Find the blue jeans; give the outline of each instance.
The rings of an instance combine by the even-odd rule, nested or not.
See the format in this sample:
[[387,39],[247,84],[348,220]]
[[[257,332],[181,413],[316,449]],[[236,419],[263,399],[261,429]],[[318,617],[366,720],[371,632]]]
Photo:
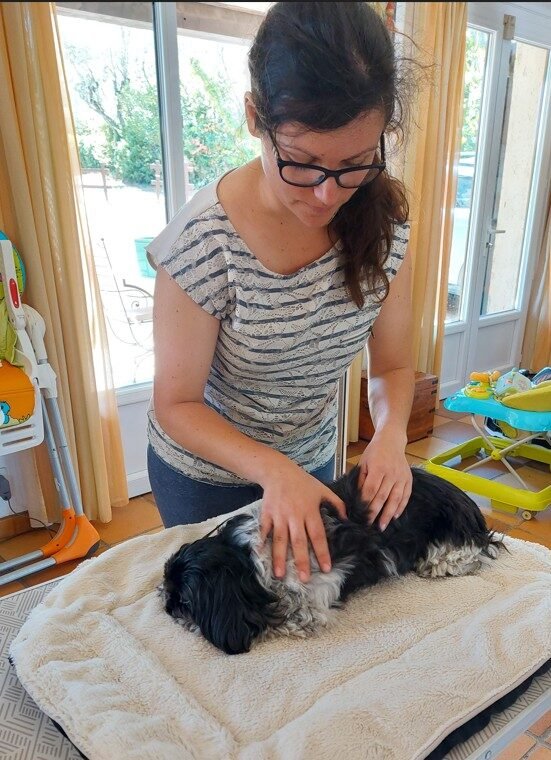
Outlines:
[[[261,498],[264,490],[257,484],[232,486],[214,485],[190,478],[163,461],[149,444],[147,454],[148,472],[152,492],[163,523],[166,528],[182,524],[197,523],[219,515],[231,512]],[[325,484],[334,480],[335,457],[333,457],[327,464],[310,473]]]

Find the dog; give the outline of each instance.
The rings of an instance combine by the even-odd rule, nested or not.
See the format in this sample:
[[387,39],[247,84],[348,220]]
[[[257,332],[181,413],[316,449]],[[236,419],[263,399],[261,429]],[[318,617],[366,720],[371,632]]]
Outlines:
[[323,501],[320,509],[326,532],[332,564],[331,572],[322,572],[310,547],[311,580],[305,584],[299,580],[290,549],[288,553],[285,578],[279,579],[273,575],[270,536],[262,546],[260,535],[260,502],[248,512],[232,517],[205,537],[183,546],[165,562],[163,581],[159,588],[165,611],[184,627],[199,632],[216,647],[228,654],[247,653],[254,641],[275,634],[307,636],[317,632],[328,623],[332,608],[341,606],[352,592],[374,585],[382,579],[401,576],[412,571],[423,577],[459,576],[475,572],[481,565],[495,559],[504,545],[486,525],[484,518],[475,502],[456,486],[420,468],[412,467],[413,484],[411,496],[403,513],[381,532],[376,520],[370,525],[367,516],[367,503],[363,501],[358,487],[359,467],[328,485],[346,504],[347,519],[342,519],[332,504]]

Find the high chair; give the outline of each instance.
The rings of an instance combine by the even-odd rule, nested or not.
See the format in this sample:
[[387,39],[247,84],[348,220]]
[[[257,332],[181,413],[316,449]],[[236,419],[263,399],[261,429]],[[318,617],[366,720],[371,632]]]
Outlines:
[[[532,519],[533,513],[546,509],[551,503],[551,484],[535,493],[507,459],[507,455],[525,458],[545,464],[551,469],[551,449],[533,442],[536,438],[551,444],[551,411],[530,411],[508,407],[494,397],[484,398],[472,398],[463,389],[445,400],[444,407],[451,411],[470,414],[472,423],[478,436],[429,459],[424,466],[428,471],[440,476],[467,491],[489,497],[492,508],[499,511],[515,514],[520,507],[524,520]],[[502,462],[519,485],[514,487],[473,474],[473,470],[491,461]],[[519,438],[491,436],[477,423],[476,414],[505,423],[504,427]],[[466,459],[479,456],[477,461],[460,470],[454,468]]]
[[[0,456],[15,453],[37,446],[45,440],[62,511],[59,529],[53,538],[37,550],[0,563],[0,586],[53,566],[75,559],[85,558],[93,554],[99,544],[100,536],[84,514],[78,485],[65,434],[57,400],[56,376],[48,361],[44,342],[45,324],[39,313],[31,307],[22,304],[14,260],[16,253],[9,239],[0,239],[0,271],[9,320],[17,335],[13,366],[2,360],[1,365],[8,364],[9,374],[0,373],[0,408],[4,413],[4,419],[0,421]],[[2,377],[9,377],[17,387],[3,387]],[[17,417],[10,414],[18,407]]]

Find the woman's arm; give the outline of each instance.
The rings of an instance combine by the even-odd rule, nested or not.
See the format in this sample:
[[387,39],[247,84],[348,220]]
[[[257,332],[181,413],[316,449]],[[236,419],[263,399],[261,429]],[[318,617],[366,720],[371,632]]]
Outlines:
[[368,352],[368,397],[370,413],[375,429],[374,437],[362,455],[360,462],[361,472],[362,494],[370,503],[370,516],[373,520],[381,512],[379,524],[383,530],[392,517],[397,517],[403,511],[411,493],[411,473],[404,454],[407,441],[406,431],[412,405],[414,390],[414,373],[411,350],[412,341],[411,276],[411,258],[407,253],[405,259],[390,286],[389,293],[374,324],[373,333],[367,344]]
[[262,532],[265,537],[273,527],[274,567],[276,574],[283,575],[288,541],[290,537],[297,569],[309,578],[308,537],[311,541],[320,565],[330,566],[328,547],[319,510],[321,500],[330,500],[344,515],[344,505],[333,492],[281,453],[246,436],[204,403],[204,391],[211,367],[219,331],[219,321],[194,302],[161,267],[156,278],[153,319],[155,355],[154,406],[158,423],[172,439],[191,452],[230,471],[251,482],[260,484],[264,490],[262,517]]

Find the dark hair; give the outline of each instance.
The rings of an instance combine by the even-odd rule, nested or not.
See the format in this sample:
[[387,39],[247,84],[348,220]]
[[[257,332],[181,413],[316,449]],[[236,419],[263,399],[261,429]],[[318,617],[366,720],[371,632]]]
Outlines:
[[[278,2],[271,7],[259,29],[249,53],[249,64],[252,94],[258,116],[257,126],[260,130],[275,132],[282,123],[295,122],[315,131],[334,130],[347,124],[362,114],[380,108],[385,117],[385,131],[401,132],[405,100],[401,85],[405,83],[398,71],[393,43],[383,21],[366,2]],[[409,210],[403,184],[385,171],[369,184],[359,188],[339,210],[329,227],[331,237],[341,241],[346,285],[351,297],[360,308],[364,304],[363,282],[372,290],[383,284],[385,300],[390,285],[383,267],[391,250],[394,225],[407,221]]]

